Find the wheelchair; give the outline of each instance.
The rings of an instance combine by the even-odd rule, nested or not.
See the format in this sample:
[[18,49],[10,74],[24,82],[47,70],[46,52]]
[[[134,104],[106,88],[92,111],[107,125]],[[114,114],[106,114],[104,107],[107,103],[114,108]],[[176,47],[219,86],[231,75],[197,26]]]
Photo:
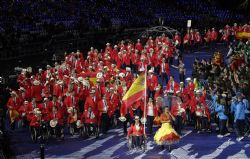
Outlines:
[[83,125],[77,129],[79,129],[80,136],[82,137],[86,137],[87,136],[86,129],[85,125]]
[[[143,152],[145,152],[147,149],[147,140],[146,136],[142,136],[142,143],[140,147]],[[128,140],[128,144],[127,145],[130,151],[131,150],[138,148],[134,146],[136,145],[133,143],[133,137],[131,136],[129,136]]]
[[82,137],[86,137],[86,129],[85,124],[82,124],[80,120],[77,120],[76,125],[77,128],[79,132],[81,138]]
[[64,140],[64,130],[63,126],[59,126],[58,123],[55,123],[55,124],[51,122],[50,123],[50,137],[59,138],[62,140]]
[[99,136],[99,126],[96,124],[91,123],[89,124],[84,124],[85,131],[85,135],[86,137],[95,136],[97,139]]
[[49,125],[45,122],[41,122],[41,123],[40,127],[30,127],[31,135],[31,137],[32,141],[36,143],[39,138],[42,142],[44,142],[48,143],[48,141],[50,136],[50,132],[48,126]]
[[74,123],[70,123],[69,126],[69,133],[73,136],[76,132],[77,131],[76,128],[76,122],[72,122]]

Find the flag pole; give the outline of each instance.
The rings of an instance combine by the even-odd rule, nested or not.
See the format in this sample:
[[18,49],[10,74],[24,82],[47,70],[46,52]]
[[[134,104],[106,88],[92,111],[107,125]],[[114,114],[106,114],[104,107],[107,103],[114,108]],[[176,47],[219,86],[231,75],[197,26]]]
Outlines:
[[145,79],[144,77],[145,83],[144,81],[145,86],[145,90],[144,105],[144,134],[146,134],[146,129],[145,131],[146,127],[146,110],[147,98],[146,100],[147,96],[147,66],[145,69]]

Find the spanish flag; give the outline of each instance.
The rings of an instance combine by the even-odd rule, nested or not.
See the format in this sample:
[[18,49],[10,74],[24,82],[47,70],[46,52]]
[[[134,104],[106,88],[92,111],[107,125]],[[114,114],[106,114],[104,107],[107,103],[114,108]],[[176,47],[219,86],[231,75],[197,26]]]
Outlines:
[[9,109],[10,120],[12,124],[19,116],[19,113],[16,111],[18,110],[12,109],[10,111]]
[[96,85],[96,81],[97,77],[96,79],[97,72],[90,72],[82,74],[83,79],[84,78],[89,77],[89,81],[90,81],[95,85]]
[[236,34],[236,38],[239,39],[246,39],[250,38],[250,31],[240,31],[242,32],[237,32]]
[[140,75],[135,81],[134,81],[129,89],[124,96],[122,100],[126,106],[130,106],[131,105],[135,102],[139,100],[144,97],[145,97],[146,85],[146,79],[145,74]]

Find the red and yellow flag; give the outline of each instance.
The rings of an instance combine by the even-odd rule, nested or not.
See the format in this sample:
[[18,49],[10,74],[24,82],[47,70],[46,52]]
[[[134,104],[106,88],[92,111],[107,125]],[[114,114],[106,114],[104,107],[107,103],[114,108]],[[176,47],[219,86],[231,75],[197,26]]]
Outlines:
[[17,118],[19,117],[19,113],[16,111],[18,110],[12,109],[8,111],[10,112],[9,113],[11,122],[12,124],[16,119]]
[[145,93],[146,89],[145,91],[146,85],[145,74],[140,75],[135,81],[134,81],[129,89],[123,97],[122,101],[123,101],[126,106],[132,105],[135,102],[143,98],[144,96],[145,98]]
[[240,31],[242,32],[237,32],[236,34],[236,38],[239,39],[245,39],[250,38],[250,31]]

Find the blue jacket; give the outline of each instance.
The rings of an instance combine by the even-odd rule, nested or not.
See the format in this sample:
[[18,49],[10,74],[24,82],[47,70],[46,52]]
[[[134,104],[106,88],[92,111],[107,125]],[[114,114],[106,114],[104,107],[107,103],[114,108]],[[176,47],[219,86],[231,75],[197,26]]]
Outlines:
[[246,99],[244,99],[242,100],[244,104],[246,109],[249,109],[249,101]]
[[224,112],[225,110],[223,105],[216,103],[215,108],[215,110],[218,114],[220,120],[227,120],[228,119],[227,115],[224,114]]
[[215,94],[211,96],[211,98],[213,102],[214,105],[215,103],[215,106],[218,98],[219,97]]
[[234,118],[235,122],[237,119],[241,120],[245,120],[245,113],[246,109],[245,105],[241,100],[240,102],[238,101],[236,102],[235,103],[235,109]]
[[232,100],[231,107],[230,111],[231,109],[231,113],[235,112],[236,111],[236,107],[237,101],[235,99],[233,102]]

